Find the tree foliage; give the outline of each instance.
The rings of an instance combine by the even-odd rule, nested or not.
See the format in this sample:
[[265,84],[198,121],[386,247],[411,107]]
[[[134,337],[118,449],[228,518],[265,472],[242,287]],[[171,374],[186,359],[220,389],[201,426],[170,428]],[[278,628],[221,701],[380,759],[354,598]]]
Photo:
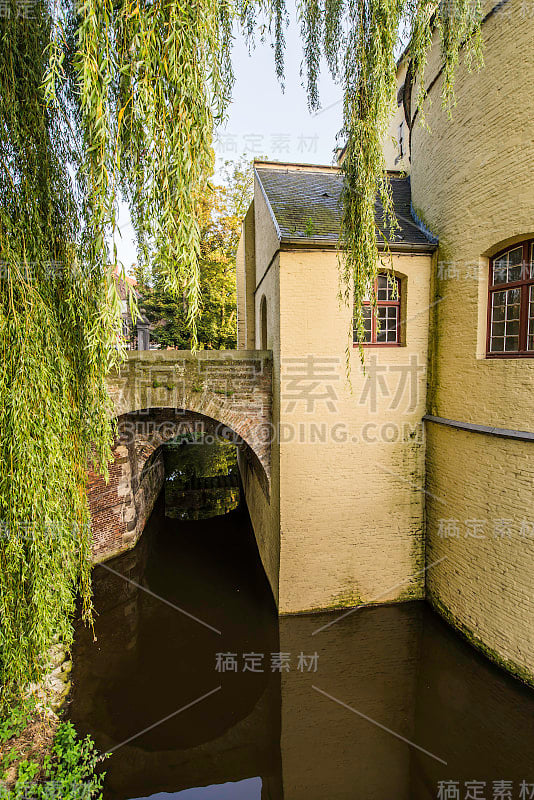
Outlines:
[[[224,115],[232,90],[231,44],[239,30],[250,39],[259,28],[272,33],[277,73],[282,76],[286,8],[281,0],[34,0],[31,16],[20,15],[20,5],[13,0],[0,20],[0,432],[0,663],[3,700],[24,691],[29,681],[39,678],[45,665],[44,656],[56,633],[68,641],[75,593],[78,588],[89,604],[89,541],[85,475],[91,458],[103,469],[110,454],[111,410],[105,386],[106,371],[120,356],[120,305],[107,269],[109,236],[113,240],[119,191],[127,198],[138,239],[141,264],[154,268],[162,283],[183,298],[193,346],[200,306],[204,204],[213,162],[211,143],[213,127]],[[480,54],[480,11],[478,0],[318,0],[298,0],[310,107],[319,106],[317,83],[322,54],[344,93],[345,182],[342,232],[344,288],[353,286],[360,329],[362,297],[372,286],[377,267],[377,241],[373,208],[377,191],[388,214],[392,212],[381,147],[395,96],[395,54],[401,25],[408,32],[412,76],[421,79],[433,30],[441,37],[445,68],[444,103],[451,104],[453,76],[461,48]]]
[[[424,75],[428,52],[435,34],[441,42],[442,59],[444,63],[443,106],[450,110],[454,102],[454,74],[461,48],[465,48],[468,65],[474,60],[480,65],[482,58],[480,1],[475,0],[393,0],[302,0],[303,35],[311,54],[322,46],[331,74],[342,85],[344,97],[342,138],[345,142],[343,209],[341,232],[342,257],[341,274],[345,298],[354,295],[355,317],[360,341],[364,340],[363,303],[366,295],[376,301],[374,286],[379,266],[379,242],[387,252],[387,244],[377,229],[375,218],[375,199],[379,196],[391,233],[395,233],[396,223],[384,161],[383,145],[396,104],[397,85],[396,74],[401,30],[408,43],[404,55],[409,67],[410,80],[419,84],[415,105],[420,108],[425,100]],[[317,108],[317,67],[312,57],[307,57],[310,107]]]
[[[95,245],[91,214],[85,200],[87,184],[80,175],[79,140],[62,118],[46,107],[42,85],[48,61],[47,50],[51,34],[50,10],[38,1],[31,18],[20,18],[14,2],[0,22],[0,422],[0,700],[6,703],[24,691],[30,681],[38,680],[46,666],[45,655],[57,635],[68,643],[71,634],[70,621],[77,589],[81,591],[88,611],[90,536],[85,488],[87,464],[91,459],[104,470],[110,454],[111,418],[105,379],[107,368],[119,355],[117,343],[119,315],[103,254]],[[62,104],[73,122],[76,118],[76,92],[67,78],[62,89]]]
[[[252,198],[253,180],[251,165],[242,159],[239,163],[227,162],[224,171],[224,184],[210,187],[206,190],[201,204],[199,272],[201,299],[197,320],[197,333],[198,347],[204,349],[235,349],[237,336],[236,281],[236,255],[241,229],[242,219]],[[188,321],[190,314],[189,299],[185,291],[179,296],[168,288],[156,268],[144,267],[138,270],[139,288],[143,296],[142,306],[153,326],[151,338],[165,348],[191,349],[193,342],[192,332]]]

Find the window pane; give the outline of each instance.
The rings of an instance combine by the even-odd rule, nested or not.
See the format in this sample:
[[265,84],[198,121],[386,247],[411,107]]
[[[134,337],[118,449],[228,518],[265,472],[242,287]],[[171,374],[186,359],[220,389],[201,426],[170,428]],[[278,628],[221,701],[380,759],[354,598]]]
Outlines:
[[388,275],[380,274],[377,280],[377,300],[382,301],[388,300],[389,301],[395,301],[399,299],[399,294],[397,288],[398,283],[397,279],[388,280]]
[[496,320],[504,320],[506,315],[506,292],[502,291],[492,293],[492,300],[493,318]]
[[506,298],[506,320],[515,319],[519,320],[520,312],[520,289],[511,289],[505,292]]
[[387,341],[393,343],[397,341],[397,313],[398,309],[395,307],[390,307],[386,310],[388,311],[387,320]]
[[513,249],[508,252],[509,262],[510,266],[514,266],[521,265],[522,261],[522,251],[524,247],[520,246]]
[[377,342],[386,343],[386,327],[387,311],[387,307],[379,307],[377,310]]
[[510,250],[498,258],[493,265],[493,281],[494,285],[502,283],[508,283],[521,280],[522,276],[522,267],[523,247],[519,246]]
[[397,316],[398,308],[394,306],[378,307],[378,321],[380,329],[377,328],[377,342],[388,343],[395,343],[397,340]]
[[379,275],[377,281],[377,300],[388,300],[388,284],[387,277],[383,275]]
[[[364,306],[362,310],[363,314],[364,332],[364,336],[361,342],[367,343],[371,343],[371,308],[368,306]],[[356,319],[355,317],[353,327],[353,342],[357,344],[359,342],[357,328]]]
[[518,350],[519,346],[520,291],[519,289],[511,289],[492,293],[491,322],[490,352],[513,352]]
[[372,284],[371,287],[368,286],[363,296],[363,300],[367,302],[371,302],[372,288]]
[[509,257],[508,280],[510,282],[516,281],[522,279],[522,270],[523,248],[522,246],[514,249],[509,252]]
[[530,244],[530,254],[529,258],[530,262],[530,278],[534,278],[534,244]]
[[516,352],[518,349],[518,337],[510,337],[506,336],[505,339],[505,350],[508,352]]
[[518,281],[522,279],[522,268],[520,264],[519,266],[509,267],[508,274],[508,282],[513,282]]
[[[493,318],[496,323],[502,321],[504,322],[505,318],[506,309],[504,304],[498,304],[494,306],[494,311]],[[499,295],[503,295],[500,292],[493,296]]]
[[494,285],[508,282],[507,281],[507,258],[501,258],[493,263],[493,281]]

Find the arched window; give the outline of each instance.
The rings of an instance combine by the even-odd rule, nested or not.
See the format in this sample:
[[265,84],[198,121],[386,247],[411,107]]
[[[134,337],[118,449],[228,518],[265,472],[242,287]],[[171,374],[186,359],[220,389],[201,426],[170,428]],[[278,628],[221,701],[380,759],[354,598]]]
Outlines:
[[530,240],[514,245],[490,259],[488,310],[487,357],[534,356],[534,241]]
[[[374,314],[370,300],[364,301],[363,310],[365,334],[361,344],[368,345],[396,346],[400,344],[400,317],[401,295],[401,283],[399,279],[385,274],[379,274],[376,281],[375,286],[377,301],[377,310]],[[359,344],[356,320],[354,320],[353,333],[353,342],[355,346]]]
[[263,296],[260,303],[260,335],[261,339],[260,350],[268,350],[267,341],[267,305],[266,298],[267,297]]

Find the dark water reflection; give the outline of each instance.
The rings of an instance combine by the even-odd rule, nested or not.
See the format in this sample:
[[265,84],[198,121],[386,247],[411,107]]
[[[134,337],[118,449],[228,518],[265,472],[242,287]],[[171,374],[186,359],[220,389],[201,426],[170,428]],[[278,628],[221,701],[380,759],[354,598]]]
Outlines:
[[[472,797],[520,798],[520,782],[534,782],[534,693],[515,682],[476,653],[422,603],[362,609],[313,636],[315,630],[336,618],[331,614],[277,618],[267,582],[261,567],[246,512],[240,509],[225,516],[191,522],[165,518],[163,495],[137,548],[107,565],[212,627],[206,627],[101,566],[94,570],[97,642],[80,626],[74,651],[74,686],[69,715],[81,733],[91,733],[102,751],[117,748],[107,763],[106,793],[108,800],[172,794],[181,800],[345,800],[415,800],[438,797],[439,780],[459,781],[459,797],[470,797],[463,782],[476,779],[488,785]],[[236,653],[241,671],[244,653],[265,654],[263,673],[216,672],[216,653]],[[320,693],[319,689],[445,761],[445,765]],[[291,670],[282,674],[270,672],[270,653],[290,653]],[[297,667],[299,653],[318,654],[317,672],[300,672]],[[512,795],[494,795],[492,781],[512,780]],[[140,736],[136,735],[170,715],[174,715]],[[189,704],[220,687],[218,691],[193,705]]]
[[193,520],[204,519],[225,514],[237,508],[240,500],[239,481],[236,447],[228,442],[221,440],[211,444],[204,444],[204,438],[185,435],[166,445],[163,449],[166,476],[165,481],[165,512],[168,517],[185,520]]

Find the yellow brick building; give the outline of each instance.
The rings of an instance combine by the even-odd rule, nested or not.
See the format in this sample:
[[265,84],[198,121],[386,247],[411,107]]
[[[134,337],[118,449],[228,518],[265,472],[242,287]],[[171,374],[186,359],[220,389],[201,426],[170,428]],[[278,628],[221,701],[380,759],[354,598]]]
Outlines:
[[[295,612],[422,596],[424,590],[423,505],[424,455],[421,420],[425,412],[429,318],[428,314],[431,262],[436,246],[410,217],[409,181],[399,175],[391,175],[393,194],[402,228],[398,240],[391,243],[400,291],[387,307],[398,317],[398,343],[366,348],[368,355],[365,375],[352,334],[352,307],[338,301],[339,273],[338,257],[339,205],[342,177],[337,168],[255,162],[255,197],[246,219],[238,259],[239,348],[261,348],[273,351],[273,414],[274,436],[271,457],[271,491],[268,497],[254,471],[243,463],[245,491],[262,558],[281,612]],[[346,377],[347,345],[351,380]]]
[[247,499],[262,559],[282,613],[427,597],[446,618],[495,660],[526,680],[534,682],[534,510],[532,506],[533,461],[534,271],[531,243],[534,239],[533,136],[534,16],[521,0],[487,4],[483,25],[485,67],[470,73],[461,61],[457,74],[456,103],[451,120],[441,109],[442,72],[437,43],[432,49],[425,77],[429,100],[425,107],[427,127],[422,126],[412,100],[418,92],[406,82],[406,64],[399,64],[399,105],[385,149],[400,232],[390,244],[399,290],[391,292],[385,279],[379,286],[379,328],[369,310],[365,373],[353,340],[351,304],[339,303],[338,250],[340,172],[336,168],[256,162],[254,201],[245,219],[238,257],[238,348],[272,350],[274,361],[272,479],[268,494],[250,465],[242,464]]
[[[429,378],[426,431],[426,546],[428,563],[444,558],[427,576],[427,594],[432,602],[490,656],[532,682],[534,671],[534,510],[532,500],[534,469],[534,340],[534,293],[529,282],[534,275],[531,249],[527,243],[534,238],[534,138],[532,134],[534,58],[533,48],[534,12],[523,0],[510,0],[506,3],[486,5],[483,29],[485,66],[472,74],[463,65],[458,71],[456,89],[457,102],[450,120],[440,109],[442,78],[437,46],[433,48],[425,80],[431,102],[424,107],[431,135],[418,122],[417,115],[406,102],[411,134],[411,180],[413,205],[430,229],[440,238],[433,278]],[[510,259],[520,263],[519,269],[503,271]],[[509,302],[520,296],[503,315],[503,294]],[[503,316],[509,336],[501,340]],[[513,288],[500,291],[509,277]]]

